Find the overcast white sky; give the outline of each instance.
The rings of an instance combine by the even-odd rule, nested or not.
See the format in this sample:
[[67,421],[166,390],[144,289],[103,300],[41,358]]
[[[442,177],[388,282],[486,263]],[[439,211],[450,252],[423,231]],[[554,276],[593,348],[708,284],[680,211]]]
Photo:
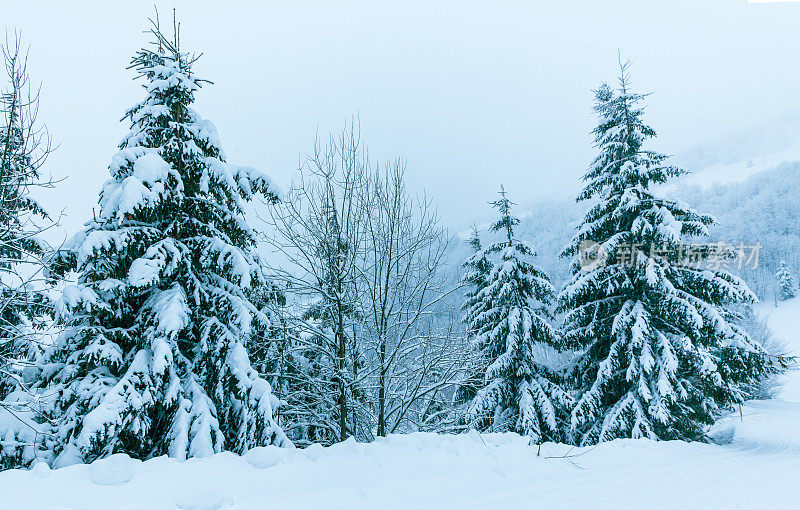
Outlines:
[[[299,154],[308,150],[317,127],[323,133],[340,127],[349,114],[360,114],[363,135],[374,157],[405,156],[411,184],[437,199],[447,225],[460,226],[485,214],[486,205],[502,182],[520,204],[544,197],[574,195],[591,157],[591,92],[601,81],[616,79],[617,49],[634,62],[633,79],[639,91],[651,91],[647,118],[660,134],[658,148],[671,153],[800,108],[800,4],[747,4],[745,0],[438,1],[398,2],[354,1],[200,1],[157,2],[163,19],[177,6],[184,48],[205,54],[195,68],[198,75],[215,81],[197,94],[196,110],[217,125],[229,161],[260,167],[284,186],[296,170]],[[67,206],[66,228],[73,231],[90,215],[110,160],[127,127],[118,121],[126,109],[142,98],[142,90],[125,66],[136,49],[148,41],[142,31],[153,12],[152,1],[13,2],[3,7],[5,27],[20,29],[29,45],[31,79],[43,82],[41,115],[60,147],[48,162],[54,176],[68,178],[45,203],[54,211]]]

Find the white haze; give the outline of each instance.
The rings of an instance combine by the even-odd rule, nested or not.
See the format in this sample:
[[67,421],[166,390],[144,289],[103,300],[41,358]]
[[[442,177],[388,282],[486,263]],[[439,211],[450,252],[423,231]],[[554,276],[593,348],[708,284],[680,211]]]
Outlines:
[[[486,205],[502,182],[522,206],[543,198],[574,196],[591,155],[591,89],[617,75],[617,50],[634,62],[633,79],[639,91],[650,92],[647,120],[659,131],[658,149],[672,153],[800,109],[797,82],[799,4],[748,4],[743,0],[674,0],[669,2],[560,0],[551,2],[508,1],[326,2],[158,2],[163,23],[177,7],[184,48],[204,53],[195,70],[216,83],[198,92],[196,110],[216,124],[230,161],[262,168],[283,186],[293,177],[300,154],[309,149],[316,130],[323,134],[339,128],[349,114],[360,115],[363,135],[375,158],[406,157],[412,188],[423,189],[438,202],[446,224],[459,227],[487,213]],[[47,165],[55,177],[67,180],[42,200],[51,211],[65,209],[64,232],[72,232],[89,217],[116,145],[128,127],[118,121],[126,109],[142,98],[142,91],[125,68],[132,54],[149,39],[142,32],[153,9],[151,2],[16,2],[4,7],[4,23],[8,30],[20,29],[29,46],[32,80],[42,82],[41,117],[60,146]]]

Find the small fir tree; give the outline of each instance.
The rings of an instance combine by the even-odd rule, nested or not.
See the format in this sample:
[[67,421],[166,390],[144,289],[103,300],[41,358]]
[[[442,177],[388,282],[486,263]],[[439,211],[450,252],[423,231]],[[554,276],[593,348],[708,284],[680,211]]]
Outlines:
[[554,292],[547,276],[529,262],[535,254],[530,246],[514,237],[514,226],[520,221],[509,212],[512,204],[501,187],[500,199],[491,204],[499,210],[500,218],[490,229],[494,232],[499,232],[505,239],[489,246],[475,260],[495,254],[501,258],[486,277],[483,287],[475,294],[467,310],[468,330],[474,334],[474,347],[488,363],[483,384],[471,403],[469,414],[478,428],[485,424],[493,431],[514,431],[527,436],[537,443],[559,439],[562,428],[561,417],[571,404],[570,396],[558,385],[557,376],[551,369],[536,360],[534,353],[537,346],[559,347],[559,336],[551,324],[549,309]]
[[47,227],[48,215],[32,196],[33,189],[51,186],[50,182],[41,178],[40,174],[43,163],[50,152],[50,142],[46,130],[37,124],[38,96],[31,95],[26,70],[27,65],[20,39],[16,37],[13,44],[6,43],[1,47],[8,81],[0,97],[0,402],[11,389],[19,386],[19,376],[13,366],[27,359],[37,349],[32,337],[32,329],[49,310],[49,302],[41,285],[42,269],[47,246],[39,237]]
[[0,94],[0,469],[30,465],[36,457],[47,458],[36,441],[40,427],[31,419],[35,415],[25,375],[30,373],[41,352],[39,338],[42,327],[49,323],[51,309],[43,274],[49,249],[39,236],[53,224],[45,211],[32,196],[34,191],[51,186],[52,182],[41,175],[44,162],[50,152],[50,139],[45,127],[37,122],[38,94],[32,93],[27,72],[27,61],[20,37],[16,35],[0,46],[0,53],[7,79]]
[[777,291],[778,299],[782,301],[795,297],[796,293],[796,286],[794,278],[785,261],[781,260],[778,270],[775,275],[778,287]]

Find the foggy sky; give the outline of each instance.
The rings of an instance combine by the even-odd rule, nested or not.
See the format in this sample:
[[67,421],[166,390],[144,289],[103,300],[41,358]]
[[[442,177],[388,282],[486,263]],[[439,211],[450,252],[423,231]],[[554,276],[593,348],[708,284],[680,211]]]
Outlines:
[[[310,149],[315,133],[339,129],[350,114],[360,115],[363,136],[374,158],[401,156],[407,160],[411,190],[425,189],[438,203],[446,224],[458,227],[484,215],[501,182],[521,205],[540,198],[576,195],[580,177],[593,157],[590,132],[593,126],[591,91],[602,81],[616,80],[618,51],[633,62],[632,75],[636,90],[649,93],[647,119],[660,135],[656,148],[671,154],[800,108],[799,48],[800,4],[747,4],[745,0],[597,1],[555,1],[283,2],[157,2],[163,20],[177,6],[184,49],[204,54],[194,69],[198,76],[215,81],[198,92],[195,109],[217,126],[229,162],[262,168],[284,187],[295,173],[300,155]],[[60,146],[47,163],[49,171],[66,181],[42,200],[53,213],[65,208],[64,228],[71,233],[90,217],[109,162],[128,126],[119,122],[125,110],[143,98],[143,91],[126,67],[133,53],[150,39],[143,33],[153,2],[28,2],[3,6],[5,28],[20,30],[29,46],[31,80],[42,83],[41,117]]]

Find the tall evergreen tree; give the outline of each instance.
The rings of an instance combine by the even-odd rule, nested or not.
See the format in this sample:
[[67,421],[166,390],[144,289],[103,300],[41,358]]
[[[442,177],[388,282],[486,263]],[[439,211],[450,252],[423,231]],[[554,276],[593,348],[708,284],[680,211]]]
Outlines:
[[75,270],[79,275],[77,284],[64,289],[60,304],[65,330],[48,354],[43,380],[57,390],[53,444],[57,466],[88,461],[120,451],[141,459],[165,454],[180,459],[205,456],[224,450],[241,452],[258,445],[291,445],[272,417],[277,402],[268,383],[251,367],[245,345],[255,330],[268,328],[268,319],[247,298],[246,291],[264,281],[254,250],[255,236],[243,218],[243,206],[256,192],[277,200],[276,190],[267,177],[257,170],[226,163],[215,127],[189,107],[203,82],[191,72],[196,58],[181,51],[177,35],[169,41],[154,24],[155,46],[138,51],[130,65],[145,81],[146,99],[126,112],[132,128],[109,165],[111,176],[100,193],[100,213],[59,253],[54,270],[63,274]]
[[563,425],[560,421],[564,410],[571,405],[571,397],[557,384],[557,375],[550,369],[536,360],[534,350],[537,345],[559,346],[558,334],[551,324],[549,309],[554,293],[552,286],[547,276],[531,264],[530,259],[536,255],[530,246],[514,237],[513,228],[520,221],[510,214],[511,203],[502,187],[499,199],[491,204],[500,212],[500,219],[490,228],[494,232],[499,232],[505,239],[485,248],[485,255],[499,254],[500,261],[490,270],[483,287],[475,296],[467,312],[468,328],[474,335],[474,345],[488,363],[483,386],[472,401],[469,414],[480,429],[482,423],[489,423],[491,430],[500,431],[511,430],[527,436],[536,442],[559,439]]
[[[563,337],[567,346],[582,351],[569,375],[581,394],[571,416],[571,438],[579,444],[590,444],[622,437],[696,440],[703,438],[703,429],[723,407],[744,399],[743,387],[778,367],[736,322],[738,317],[727,305],[756,299],[746,284],[726,271],[696,263],[722,255],[711,248],[688,245],[687,236],[703,236],[714,220],[677,202],[655,196],[649,188],[684,172],[666,163],[667,156],[645,149],[645,141],[656,136],[654,130],[643,122],[643,96],[629,91],[628,64],[621,64],[619,91],[604,84],[595,93],[595,108],[600,122],[593,132],[599,153],[583,180],[587,183],[578,200],[596,199],[563,256],[575,256],[571,267],[573,276],[558,297],[558,310],[565,313]],[[581,250],[592,244],[601,257],[598,261],[582,266]]]
[[792,298],[796,295],[796,286],[794,278],[785,261],[783,260],[779,263],[779,268],[775,275],[778,286],[777,294],[779,299],[782,301]]

